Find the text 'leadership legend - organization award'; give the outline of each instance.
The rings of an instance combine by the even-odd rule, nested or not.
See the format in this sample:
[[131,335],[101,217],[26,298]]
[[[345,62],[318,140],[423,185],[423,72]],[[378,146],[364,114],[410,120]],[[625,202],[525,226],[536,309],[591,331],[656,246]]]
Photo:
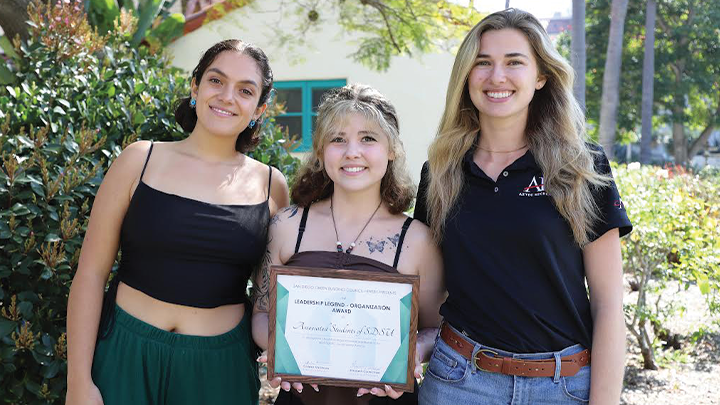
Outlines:
[[414,380],[413,372],[417,323],[417,294],[419,277],[378,272],[271,266],[270,346],[269,350],[268,379],[279,376],[289,381],[353,387],[370,387],[388,385],[397,390],[412,391]]

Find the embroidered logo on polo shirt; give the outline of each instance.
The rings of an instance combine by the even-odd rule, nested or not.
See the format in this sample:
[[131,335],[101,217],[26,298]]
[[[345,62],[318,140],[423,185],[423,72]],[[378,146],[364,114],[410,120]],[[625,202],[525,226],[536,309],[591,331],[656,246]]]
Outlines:
[[527,187],[523,188],[519,194],[519,196],[529,197],[542,196],[546,196],[547,192],[545,191],[544,180],[543,176],[533,176],[533,177],[530,183]]

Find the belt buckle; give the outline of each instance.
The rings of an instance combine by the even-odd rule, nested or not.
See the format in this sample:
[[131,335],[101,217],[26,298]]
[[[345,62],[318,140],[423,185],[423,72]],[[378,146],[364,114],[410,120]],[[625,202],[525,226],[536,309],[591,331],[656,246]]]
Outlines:
[[476,369],[487,372],[493,372],[492,370],[488,370],[483,368],[478,365],[477,360],[478,355],[482,353],[484,353],[482,354],[488,353],[494,356],[491,357],[499,357],[499,353],[496,352],[490,349],[483,348],[478,351],[475,356],[473,356],[472,362]]

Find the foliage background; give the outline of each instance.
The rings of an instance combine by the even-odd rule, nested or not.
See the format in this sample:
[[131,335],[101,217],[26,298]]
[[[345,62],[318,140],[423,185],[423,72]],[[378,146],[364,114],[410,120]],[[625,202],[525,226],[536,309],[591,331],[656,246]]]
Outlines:
[[[701,325],[687,336],[681,336],[669,326],[673,317],[681,317],[686,310],[707,311],[712,317],[717,328],[720,312],[720,208],[717,203],[720,199],[720,174],[711,168],[698,173],[692,173],[679,166],[665,168],[632,164],[615,166],[616,181],[634,228],[631,234],[621,240],[624,270],[632,291],[629,296],[632,302],[625,304],[626,326],[640,349],[645,369],[658,369],[659,363],[655,358],[659,350],[676,350],[695,342],[705,333],[713,329],[713,325]],[[685,290],[696,289],[705,299],[706,308],[685,308],[672,292],[678,288]]]
[[[70,2],[30,7],[31,39],[25,44],[16,43],[17,58],[12,71],[16,85],[0,89],[0,230],[0,403],[63,404],[67,370],[65,329],[67,299],[70,283],[76,268],[92,202],[105,171],[126,145],[138,139],[171,140],[186,136],[173,119],[175,100],[189,94],[187,74],[171,67],[166,57],[151,51],[152,47],[134,47],[135,19],[129,14],[123,14],[108,35],[100,35],[89,26],[82,11]],[[288,176],[297,168],[298,161],[287,153],[292,144],[270,118],[264,124],[261,144],[252,155],[260,161],[276,166]]]

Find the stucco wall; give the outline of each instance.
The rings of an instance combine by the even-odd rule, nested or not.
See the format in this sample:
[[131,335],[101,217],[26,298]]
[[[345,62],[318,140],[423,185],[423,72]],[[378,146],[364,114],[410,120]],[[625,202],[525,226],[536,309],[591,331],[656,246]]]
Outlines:
[[390,69],[386,72],[376,72],[352,61],[348,56],[357,49],[348,35],[343,33],[330,16],[323,16],[322,30],[305,34],[310,46],[298,47],[290,52],[278,48],[272,27],[282,25],[291,30],[296,26],[290,18],[284,17],[281,23],[276,0],[268,0],[230,13],[221,19],[207,24],[172,43],[169,48],[174,58],[174,65],[189,71],[194,68],[203,51],[216,42],[227,38],[237,38],[259,45],[268,54],[276,81],[304,80],[346,79],[348,83],[358,82],[374,86],[391,100],[396,107],[400,116],[401,137],[407,151],[409,170],[417,183],[421,168],[427,157],[427,149],[435,133],[444,104],[446,89],[454,56],[448,53],[423,55],[415,58],[403,57],[393,58]]

